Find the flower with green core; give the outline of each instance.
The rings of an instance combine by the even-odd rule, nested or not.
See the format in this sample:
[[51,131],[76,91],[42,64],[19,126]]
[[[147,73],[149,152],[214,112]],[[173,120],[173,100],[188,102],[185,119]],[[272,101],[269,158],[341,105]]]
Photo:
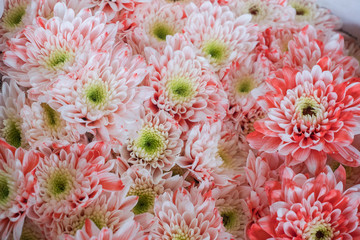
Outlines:
[[25,5],[19,5],[17,6],[16,6],[7,10],[2,18],[3,24],[4,27],[10,30],[18,27],[21,25],[23,18],[25,15],[27,6]]

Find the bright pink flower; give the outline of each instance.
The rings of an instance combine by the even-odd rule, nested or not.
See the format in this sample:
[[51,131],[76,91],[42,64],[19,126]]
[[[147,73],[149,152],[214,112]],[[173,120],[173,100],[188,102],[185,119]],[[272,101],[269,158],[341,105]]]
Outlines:
[[[248,232],[250,240],[271,238],[282,239],[313,239],[317,240],[322,239],[359,239],[356,231],[359,227],[358,209],[359,205],[359,194],[354,188],[343,192],[343,182],[339,181],[337,175],[341,179],[345,177],[345,170],[342,168],[334,174],[328,166],[324,172],[313,178],[308,178],[302,174],[297,174],[289,168],[285,169],[281,181],[267,182],[267,192],[270,205],[270,214],[258,220],[251,228]],[[261,232],[263,236],[260,237]]]
[[33,201],[31,200],[34,196],[34,187],[36,183],[36,179],[34,176],[34,172],[39,160],[39,154],[31,151],[26,151],[21,148],[17,149],[0,140],[0,239],[7,239],[12,232],[15,239],[20,239],[26,214]]
[[250,133],[247,138],[251,147],[263,151],[272,153],[278,151],[280,155],[287,156],[286,164],[292,166],[304,162],[312,173],[320,171],[325,166],[327,154],[343,164],[354,167],[360,165],[360,152],[351,145],[355,134],[359,134],[360,128],[359,119],[360,115],[359,102],[360,82],[356,79],[344,81],[341,74],[333,74],[328,71],[323,71],[321,67],[326,69],[328,67],[323,65],[313,67],[312,71],[297,72],[289,68],[285,68],[277,73],[277,78],[268,78],[267,83],[271,89],[265,96],[260,98],[260,103],[267,112],[267,117],[254,123],[255,132]]
[[110,172],[114,166],[114,161],[108,159],[110,155],[110,148],[103,143],[97,142],[93,142],[85,146],[77,144],[65,146],[57,146],[54,143],[52,147],[42,147],[41,150],[43,156],[35,175],[38,181],[36,188],[36,204],[32,206],[29,217],[46,227],[54,221],[60,221],[65,215],[74,213],[90,204],[104,191],[119,191],[124,187],[121,180],[114,174]]

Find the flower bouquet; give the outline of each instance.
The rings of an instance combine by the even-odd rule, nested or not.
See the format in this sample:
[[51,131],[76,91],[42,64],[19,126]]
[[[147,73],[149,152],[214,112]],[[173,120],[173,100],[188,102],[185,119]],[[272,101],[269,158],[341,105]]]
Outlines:
[[360,49],[358,43],[338,31],[341,27],[340,19],[311,0],[80,0],[1,0],[0,6],[0,71],[2,76],[0,96],[0,240],[40,239],[91,240],[263,240],[267,239],[342,240],[360,239]]

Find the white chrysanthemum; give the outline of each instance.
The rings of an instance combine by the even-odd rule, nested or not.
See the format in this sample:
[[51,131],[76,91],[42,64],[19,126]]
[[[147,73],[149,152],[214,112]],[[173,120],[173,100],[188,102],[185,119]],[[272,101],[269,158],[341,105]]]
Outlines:
[[19,85],[26,87],[33,87],[29,91],[29,97],[35,99],[47,89],[51,87],[51,84],[57,81],[59,76],[63,74],[73,73],[83,67],[89,60],[90,52],[95,51],[108,50],[113,47],[117,30],[116,25],[106,23],[106,18],[104,14],[98,13],[92,15],[90,11],[85,9],[76,14],[73,9],[67,8],[64,3],[57,3],[54,8],[54,16],[48,20],[41,18],[34,24],[29,26],[20,34],[8,41],[9,50],[3,54],[3,59],[4,63],[7,67],[6,71],[8,75],[15,79]]
[[4,11],[3,15],[0,19],[0,48],[2,52],[6,47],[6,41],[7,41],[23,30],[24,30],[25,26],[30,25],[34,22],[39,4],[40,1],[22,0],[8,0],[4,3],[0,3],[0,4],[4,4]]
[[21,111],[21,116],[23,120],[22,128],[27,142],[34,147],[39,146],[47,142],[58,141],[64,144],[74,143],[80,141],[80,136],[78,132],[68,123],[61,117],[59,112],[50,107],[47,103],[34,102],[31,106],[25,106]]
[[65,216],[60,222],[55,224],[53,229],[54,237],[64,234],[75,236],[77,231],[83,228],[86,219],[90,219],[99,228],[97,229],[107,228],[114,232],[118,231],[126,221],[133,219],[134,215],[131,211],[137,202],[136,197],[128,197],[126,196],[128,189],[117,192],[107,193],[103,193],[93,202],[87,206],[79,209],[74,213],[70,215]]
[[284,25],[288,24],[294,20],[295,15],[295,11],[285,3],[278,0],[243,0],[241,1],[237,0],[233,0],[229,2],[229,8],[238,16],[245,14],[251,14],[252,16],[251,22],[258,24],[261,30],[263,30],[269,27],[280,27]]
[[142,54],[145,47],[151,47],[158,50],[163,49],[166,45],[166,37],[181,32],[182,29],[185,23],[184,16],[184,12],[182,7],[178,5],[168,4],[164,4],[160,1],[155,0],[150,3],[142,4],[142,7],[136,8],[134,12],[129,17],[136,25],[136,27],[126,35],[127,42],[132,46],[136,53]]
[[25,94],[17,85],[14,81],[10,80],[10,85],[6,82],[2,82],[2,87],[0,95],[0,137],[4,138],[9,144],[15,147],[23,147],[23,148],[28,146],[24,132],[22,128],[22,124],[23,120],[20,115],[21,109],[25,106],[26,102],[26,98]]
[[149,113],[144,117],[144,121],[141,128],[137,132],[133,138],[132,136],[128,143],[123,146],[121,153],[121,157],[130,163],[144,165],[147,169],[148,167],[155,168],[159,168],[166,171],[173,167],[176,159],[183,147],[183,142],[180,138],[182,133],[176,121],[164,111],[159,111],[157,114]]
[[334,15],[332,15],[328,9],[323,8],[319,8],[317,4],[316,5],[316,0],[289,0],[288,5],[295,9],[296,14],[295,19],[295,23],[301,27],[303,27],[309,24],[314,25],[317,29],[322,30],[331,30],[338,29],[341,25],[340,19]]
[[239,57],[252,51],[256,45],[257,35],[257,27],[250,23],[252,15],[246,14],[239,17],[235,17],[234,13],[227,7],[214,4],[210,2],[204,2],[199,8],[193,4],[189,4],[186,9],[188,16],[187,23],[184,28],[184,34],[187,39],[194,44],[204,57],[206,57],[213,67],[215,71],[217,71],[229,65],[234,60]]
[[80,133],[90,132],[100,139],[105,141],[118,140],[125,141],[127,133],[135,120],[140,117],[140,108],[145,100],[149,98],[153,91],[150,87],[139,86],[147,74],[147,66],[144,60],[139,56],[133,56],[130,47],[124,44],[120,44],[112,51],[108,53],[100,53],[92,57],[87,65],[75,75],[66,77],[62,79],[49,91],[45,95],[50,99],[48,104],[58,110],[63,118],[67,121],[74,124]]

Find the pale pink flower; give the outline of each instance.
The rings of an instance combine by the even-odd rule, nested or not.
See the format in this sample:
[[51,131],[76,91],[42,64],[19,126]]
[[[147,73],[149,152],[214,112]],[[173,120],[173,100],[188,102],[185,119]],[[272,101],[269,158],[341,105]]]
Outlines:
[[147,168],[158,168],[167,171],[171,169],[175,164],[175,160],[182,150],[183,142],[180,138],[182,133],[177,123],[170,115],[163,111],[160,111],[155,114],[151,112],[146,114],[138,131],[129,139],[128,143],[124,144],[121,150],[121,157],[128,162],[132,164],[137,164],[145,166]]
[[80,140],[80,135],[72,125],[67,122],[61,117],[59,112],[50,107],[47,103],[34,102],[29,106],[25,105],[21,111],[22,123],[21,127],[24,133],[27,142],[30,146],[34,147],[43,145],[44,143],[48,143],[54,141],[58,142],[64,145],[77,142]]
[[3,60],[7,67],[6,71],[9,76],[16,80],[19,85],[26,87],[33,87],[29,91],[29,97],[34,98],[42,94],[42,91],[50,88],[52,83],[57,81],[59,75],[71,73],[82,68],[87,63],[92,51],[105,51],[113,48],[117,26],[110,24],[106,24],[106,16],[102,13],[98,13],[93,16],[89,10],[82,10],[79,14],[75,14],[73,10],[69,8],[63,3],[57,3],[54,8],[54,16],[48,20],[41,18],[37,19],[36,24],[29,26],[20,34],[8,41],[8,46],[10,50],[3,53]]
[[221,216],[215,206],[215,201],[211,196],[211,191],[207,193],[202,193],[202,189],[193,187],[188,191],[182,188],[174,192],[166,193],[163,194],[156,199],[154,208],[155,214],[155,219],[157,223],[156,228],[151,230],[150,235],[156,239],[170,240],[174,239],[195,240],[200,240],[204,239],[213,240],[228,240],[232,239],[230,234],[226,233],[223,225]]
[[91,1],[93,0],[80,0],[82,1],[74,0],[42,0],[38,10],[38,16],[48,19],[52,18],[54,15],[54,10],[56,3],[61,2],[65,4],[67,8],[70,8],[74,10],[75,14],[77,14],[83,9],[91,8],[92,6]]
[[191,3],[186,8],[186,12],[189,17],[187,19],[187,23],[184,28],[184,35],[198,50],[201,55],[206,58],[216,71],[226,68],[233,61],[241,56],[249,54],[256,47],[257,33],[257,27],[250,23],[251,19],[251,15],[247,14],[237,17],[230,10],[228,6],[220,6],[207,1],[205,2],[199,7]]
[[326,31],[338,29],[342,26],[340,18],[330,13],[330,10],[323,8],[317,6],[317,0],[288,0],[287,4],[293,8],[296,13],[294,24],[298,25],[299,27],[303,27],[309,24],[315,26],[315,28],[321,31]]
[[151,88],[140,85],[145,77],[148,73],[146,64],[143,58],[139,56],[133,56],[130,47],[125,44],[118,44],[114,50],[108,53],[100,53],[92,57],[84,68],[80,70],[71,76],[69,75],[60,79],[51,90],[47,91],[45,95],[48,99],[49,105],[61,113],[62,118],[68,122],[74,124],[76,128],[81,134],[89,132],[95,135],[97,139],[105,141],[125,141],[127,131],[130,131],[131,124],[140,117],[140,109],[144,101],[148,99],[154,91]]
[[[110,148],[103,143],[97,142],[93,142],[85,146],[78,144],[63,146],[58,146],[55,144],[51,147],[44,146],[40,148],[43,155],[42,160],[39,164],[35,175],[38,181],[35,191],[36,204],[32,206],[28,216],[36,222],[40,224],[44,227],[49,227],[53,222],[57,222],[64,218],[66,215],[74,213],[80,209],[85,207],[95,201],[103,191],[119,191],[124,187],[121,180],[114,174],[110,172],[114,166],[114,161],[108,160],[110,153]],[[52,233],[46,230],[47,235]]]
[[229,130],[221,130],[222,122],[219,121],[197,125],[190,130],[186,136],[184,155],[179,157],[177,161],[178,165],[183,168],[187,168],[190,172],[197,180],[202,181],[209,180],[214,181],[218,184],[222,184],[226,183],[226,180],[230,179],[241,173],[246,161],[246,157],[239,145],[238,140],[238,136]]
[[180,5],[165,4],[158,0],[154,0],[149,3],[142,4],[141,7],[136,8],[129,16],[130,20],[136,25],[134,29],[126,33],[126,42],[130,44],[136,53],[143,54],[144,48],[147,47],[151,47],[157,50],[162,50],[166,45],[166,38],[180,32],[185,24],[185,14],[183,9]]
[[259,25],[260,31],[272,26],[281,27],[290,23],[288,22],[293,22],[295,17],[295,12],[292,7],[287,5],[285,1],[273,0],[244,0],[240,1],[234,0],[230,0],[228,5],[230,10],[234,12],[236,16],[240,16],[244,14],[251,14],[252,16],[251,22]]
[[12,232],[15,239],[20,239],[24,223],[25,217],[29,207],[31,206],[31,200],[34,196],[34,186],[36,183],[36,178],[34,178],[34,172],[39,160],[39,154],[32,151],[26,151],[21,148],[17,149],[0,140],[0,221],[0,239],[7,239]]
[[15,147],[21,147],[25,148],[28,147],[28,144],[22,128],[23,119],[21,117],[21,109],[25,106],[27,102],[25,92],[19,88],[14,80],[10,80],[10,83],[4,82],[2,83],[0,97],[0,137],[6,140],[6,142]]
[[168,45],[165,49],[163,54],[158,53],[153,49],[146,49],[149,63],[153,66],[154,70],[150,77],[150,86],[154,87],[155,93],[150,100],[150,106],[154,111],[163,110],[169,112],[180,125],[185,132],[195,124],[200,122],[204,122],[211,118],[222,119],[226,116],[227,102],[226,95],[222,88],[218,77],[204,61],[203,59],[196,55],[195,50],[191,45],[185,41],[182,35],[167,38]]
[[97,227],[95,223],[89,219],[86,219],[84,227],[79,231],[77,232],[75,236],[67,236],[63,239],[68,240],[112,240],[110,239],[119,240],[150,240],[146,234],[141,230],[140,225],[133,220],[129,219],[123,224],[117,232],[114,232],[107,228],[102,228],[101,230]]
[[54,239],[64,234],[74,236],[76,236],[76,233],[84,227],[86,219],[90,219],[100,230],[106,228],[115,233],[124,226],[128,221],[133,220],[134,215],[131,211],[136,204],[137,198],[133,196],[126,197],[129,187],[127,187],[121,191],[108,193],[103,193],[90,204],[83,208],[80,208],[73,213],[64,217],[61,221],[54,224],[51,230]]
[[333,74],[328,71],[322,71],[328,67],[316,65],[311,71],[297,72],[287,67],[278,72],[277,78],[270,78],[266,81],[271,89],[259,102],[267,112],[267,117],[254,123],[255,131],[246,136],[250,146],[261,151],[270,152],[279,152],[279,154],[287,156],[287,164],[291,166],[304,162],[312,173],[318,172],[325,166],[327,154],[344,165],[355,167],[360,165],[360,152],[351,145],[354,136],[360,132],[359,120],[360,110],[358,106],[360,99],[357,93],[360,89],[360,83],[356,79],[344,81],[342,74]]
[[17,34],[24,30],[27,25],[32,25],[37,15],[37,11],[39,7],[39,1],[25,0],[6,0],[0,4],[2,11],[3,15],[0,19],[0,52],[3,52],[6,48],[6,42]]
[[337,176],[346,174],[344,169],[333,173],[329,167],[316,177],[309,178],[302,174],[297,174],[289,168],[285,168],[281,181],[268,182],[268,199],[270,203],[270,214],[262,218],[255,224],[251,228],[248,232],[250,239],[268,239],[272,238],[281,239],[356,239],[360,236],[355,232],[359,227],[358,209],[359,205],[359,192],[355,193],[356,189],[350,189],[343,192],[343,183]]

